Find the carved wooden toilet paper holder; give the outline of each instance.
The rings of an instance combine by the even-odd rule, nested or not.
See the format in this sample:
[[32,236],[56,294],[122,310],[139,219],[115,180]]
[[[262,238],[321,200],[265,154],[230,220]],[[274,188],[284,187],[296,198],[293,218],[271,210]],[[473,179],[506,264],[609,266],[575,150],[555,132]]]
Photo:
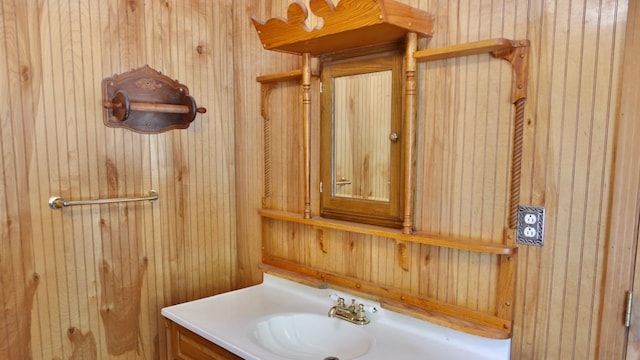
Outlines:
[[174,129],[186,129],[193,121],[197,113],[206,113],[206,108],[197,106],[194,98],[190,96],[188,87],[178,82],[145,65],[146,66],[118,75],[104,79],[102,83],[103,94],[104,122],[107,127],[122,127],[136,132],[150,134],[163,132]]

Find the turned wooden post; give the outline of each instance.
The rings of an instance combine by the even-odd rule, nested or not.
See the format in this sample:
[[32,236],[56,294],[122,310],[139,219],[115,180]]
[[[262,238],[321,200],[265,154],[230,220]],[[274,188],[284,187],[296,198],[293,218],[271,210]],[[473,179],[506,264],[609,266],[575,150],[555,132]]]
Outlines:
[[414,53],[417,49],[417,35],[414,31],[407,33],[406,53],[405,58],[406,63],[405,76],[405,114],[403,128],[404,162],[403,213],[403,234],[411,234],[413,231],[413,190],[414,182],[413,169],[415,145],[416,97],[416,81],[415,76],[417,68],[417,62],[414,57]]
[[302,56],[302,107],[303,129],[303,151],[304,173],[304,219],[311,219],[311,181],[310,136],[311,99],[310,95],[311,79],[311,64],[310,66],[311,57],[309,53],[304,53]]

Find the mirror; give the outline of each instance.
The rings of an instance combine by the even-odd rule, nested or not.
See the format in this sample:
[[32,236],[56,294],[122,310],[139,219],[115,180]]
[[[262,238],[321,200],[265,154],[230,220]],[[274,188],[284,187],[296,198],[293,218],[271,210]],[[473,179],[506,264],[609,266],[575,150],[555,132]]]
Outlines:
[[322,60],[321,129],[321,216],[331,218],[395,227],[401,227],[402,171],[402,128],[402,55],[395,51],[348,58]]
[[392,75],[390,70],[374,72],[333,78],[333,155],[332,190],[333,196],[376,201],[389,201],[390,183],[390,170],[391,142],[386,138],[393,133],[397,142],[398,135],[391,131],[391,93]]

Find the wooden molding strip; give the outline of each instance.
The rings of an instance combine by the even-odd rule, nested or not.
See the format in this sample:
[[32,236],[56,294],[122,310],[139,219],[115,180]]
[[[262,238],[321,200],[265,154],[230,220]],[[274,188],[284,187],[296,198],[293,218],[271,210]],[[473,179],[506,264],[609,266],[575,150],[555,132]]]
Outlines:
[[402,241],[421,243],[434,246],[449,248],[467,251],[500,255],[510,255],[517,252],[517,247],[477,240],[443,238],[422,233],[404,234],[401,230],[377,226],[323,218],[314,217],[307,219],[300,214],[268,209],[260,209],[259,214],[263,217],[278,220],[291,222],[326,228],[384,237]]
[[439,301],[404,293],[398,289],[384,287],[358,279],[271,257],[265,255],[261,267],[265,272],[284,277],[290,280],[321,288],[331,287],[371,298],[379,302],[383,308],[471,334],[498,339],[508,339],[511,335],[512,321],[480,311]]

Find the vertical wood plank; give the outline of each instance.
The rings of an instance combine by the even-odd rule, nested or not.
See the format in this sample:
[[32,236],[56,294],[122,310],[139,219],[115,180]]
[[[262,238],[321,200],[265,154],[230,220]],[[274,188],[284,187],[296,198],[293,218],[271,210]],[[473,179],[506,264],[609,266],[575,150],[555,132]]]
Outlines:
[[[521,203],[544,206],[547,210],[546,245],[542,248],[522,247],[519,252],[515,288],[513,357],[523,359],[550,358],[596,358],[601,319],[598,314],[607,304],[600,292],[608,243],[605,222],[609,215],[609,193],[615,140],[616,110],[621,78],[620,67],[627,1],[595,1],[551,2],[538,0],[493,2],[409,0],[403,2],[433,12],[437,20],[434,38],[420,45],[436,47],[495,37],[531,39],[530,81],[525,116]],[[508,65],[483,55],[419,65],[418,108],[416,222],[419,229],[435,234],[468,236],[494,241],[501,238],[507,216],[509,147],[512,129],[513,109],[510,100],[512,73]],[[501,306],[502,300],[483,290],[500,283],[497,260],[456,251],[412,245],[409,257],[399,256],[409,248],[380,239],[373,239],[371,249],[358,256],[373,258],[371,280],[384,286],[399,286],[446,301],[486,310]],[[349,250],[349,238],[336,234],[329,241],[325,233],[321,241]],[[295,240],[274,228],[270,236],[278,238],[278,246],[289,247]],[[273,17],[286,13],[286,3],[272,2]],[[352,271],[339,261],[323,263],[330,268]],[[286,99],[275,100],[272,107],[287,108]],[[403,275],[405,259],[410,259],[408,280]]]
[[[29,2],[3,0],[0,4],[0,136],[2,140],[0,195],[2,287],[0,306],[14,310],[1,313],[0,330],[20,358],[70,358],[89,348],[88,358],[165,358],[168,345],[159,312],[161,306],[260,282],[260,219],[256,212],[260,205],[262,170],[258,75],[300,68],[299,57],[263,51],[248,17],[267,18],[284,14],[290,1],[204,2],[199,1]],[[621,68],[626,22],[636,5],[625,0],[556,2],[399,0],[436,14],[436,36],[420,46],[436,47],[493,37],[530,38],[532,46],[529,98],[526,109],[522,201],[547,207],[546,245],[542,248],[520,248],[518,259],[513,356],[521,359],[618,357],[622,345],[617,341],[607,295],[623,284],[617,280],[625,270],[605,270],[605,256],[613,256],[607,264],[628,264],[629,247],[613,239],[607,229],[627,230],[606,221],[625,205],[606,189],[622,187],[611,180],[616,135],[633,133],[616,127],[623,75]],[[483,56],[420,65],[418,79],[418,165],[416,223],[424,231],[443,234],[462,234],[489,239],[502,232],[506,178],[501,176],[510,132],[511,107],[501,101],[510,95],[510,69]],[[497,300],[483,290],[498,283],[495,260],[421,245],[397,244],[384,239],[284,226],[274,221],[268,232],[274,252],[293,259],[335,269],[379,283],[482,309],[493,309]],[[103,127],[99,85],[102,78],[147,64],[186,83],[197,100],[210,110],[186,131],[145,137]],[[119,356],[109,350],[112,335],[100,313],[121,289],[100,279],[107,275],[139,297],[139,353],[130,350]],[[280,154],[283,168],[279,203],[283,210],[301,211],[302,178],[296,152],[301,143],[297,126],[287,130],[286,154]],[[46,199],[53,194],[75,199],[127,195],[148,191],[153,186],[162,196],[157,203],[132,206],[103,206],[54,212],[46,207]],[[301,114],[294,100],[298,90],[286,88],[271,99],[284,128]],[[117,272],[105,274],[104,261],[119,265]]]
[[[0,3],[0,35],[3,107],[0,111],[2,146],[2,180],[0,185],[3,289],[0,304],[3,309],[0,330],[10,341],[0,345],[0,358],[166,358],[168,346],[159,308],[171,304],[171,288],[182,294],[182,301],[235,288],[235,204],[232,119],[235,99],[221,88],[231,88],[230,66],[231,1],[216,2],[215,6],[195,1],[186,3],[130,1],[98,2],[27,2],[4,0]],[[212,110],[219,109],[211,119],[196,118],[196,124],[179,135],[164,134],[150,136],[106,128],[102,123],[101,79],[147,63],[187,84],[197,101]],[[150,204],[94,206],[53,211],[46,204],[47,197],[58,194],[69,200],[141,195],[153,188],[159,190],[161,200]],[[214,64],[224,64],[213,77],[206,74]],[[118,325],[113,314],[132,314]],[[207,43],[202,39],[216,37],[223,41]],[[208,106],[207,99],[214,99],[219,106]],[[171,279],[190,279],[185,284]],[[167,266],[173,257],[176,266]]]
[[627,291],[638,289],[638,223],[640,219],[638,193],[640,189],[640,168],[637,159],[637,140],[640,129],[637,119],[640,114],[640,105],[637,100],[640,93],[638,82],[640,74],[636,61],[640,48],[638,41],[640,34],[640,7],[637,2],[630,1],[626,17],[627,21],[624,42],[624,54],[621,67],[624,76],[621,80],[620,94],[619,120],[615,133],[615,155],[613,173],[611,216],[608,220],[608,239],[607,250],[609,255],[605,264],[606,268],[604,283],[600,290],[604,299],[608,299],[609,306],[604,306],[601,316],[602,326],[599,330],[598,356],[602,358],[621,358],[632,359],[638,357],[640,347],[638,341],[638,309],[637,292],[633,302],[632,326],[628,329],[623,326]]

